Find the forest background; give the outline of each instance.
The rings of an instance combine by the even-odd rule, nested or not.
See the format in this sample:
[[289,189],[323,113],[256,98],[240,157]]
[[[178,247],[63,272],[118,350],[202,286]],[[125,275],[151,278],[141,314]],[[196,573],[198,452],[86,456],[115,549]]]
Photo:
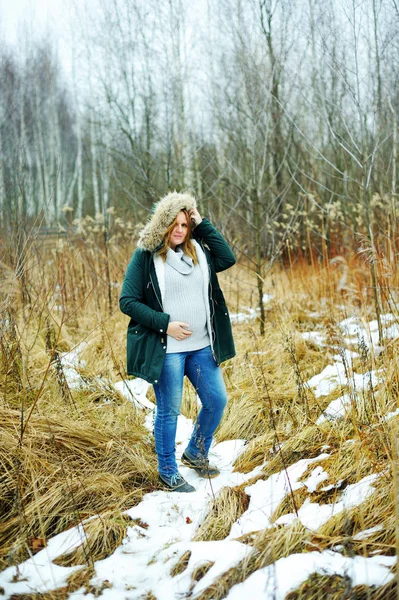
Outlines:
[[[21,27],[17,45],[0,40],[0,330],[1,352],[0,386],[4,445],[0,461],[2,472],[0,567],[18,563],[56,533],[102,511],[123,511],[156,487],[156,468],[137,415],[133,416],[109,382],[125,379],[124,348],[126,319],[119,314],[117,301],[125,269],[153,203],[169,191],[189,191],[198,198],[200,212],[219,228],[233,248],[239,264],[221,279],[230,309],[234,312],[238,359],[224,370],[232,405],[218,440],[241,438],[251,442],[246,468],[248,472],[286,440],[289,456],[276,457],[275,472],[302,457],[315,457],[327,442],[337,448],[334,479],[351,484],[374,471],[390,473],[381,492],[381,515],[385,538],[372,541],[365,550],[396,553],[399,517],[393,494],[396,448],[380,416],[396,408],[399,385],[395,343],[387,341],[384,312],[397,322],[399,47],[399,5],[396,0],[210,0],[206,2],[138,0],[105,0],[77,2],[68,2],[68,67],[51,31],[38,36],[32,23]],[[367,391],[360,409],[351,395],[353,412],[344,426],[322,431],[315,418],[345,389],[343,385],[319,401],[304,383],[332,358],[325,349],[299,339],[294,332],[322,328],[333,348],[346,346],[337,322],[352,315],[377,322],[380,367],[385,369],[385,386]],[[88,556],[102,557],[109,527],[119,543],[127,528],[103,517]],[[75,390],[62,355],[73,355],[77,347],[84,358],[79,371],[87,387]],[[359,364],[345,365],[347,385],[352,372],[369,373],[378,357],[361,342]],[[346,534],[346,522],[316,541],[324,548]],[[344,440],[355,436],[359,443],[350,461],[342,463]],[[245,508],[232,500],[230,526]],[[256,366],[247,362],[254,347],[260,357]],[[193,417],[193,408],[188,405],[182,411]]]
[[117,0],[69,4],[69,66],[67,72],[58,54],[56,40],[49,34],[35,37],[33,26],[21,27],[17,45],[0,44],[0,214],[3,227],[18,238],[20,228],[60,225],[66,229],[87,215],[95,218],[101,215],[107,230],[116,222],[112,212],[135,223],[145,220],[151,204],[169,190],[191,190],[199,198],[202,211],[244,251],[269,257],[292,245],[298,253],[320,252],[324,243],[332,254],[362,248],[360,234],[385,236],[396,227],[398,79],[398,36],[399,10],[395,0],[372,0],[360,2],[261,0],[186,3],[181,0],[147,2]]

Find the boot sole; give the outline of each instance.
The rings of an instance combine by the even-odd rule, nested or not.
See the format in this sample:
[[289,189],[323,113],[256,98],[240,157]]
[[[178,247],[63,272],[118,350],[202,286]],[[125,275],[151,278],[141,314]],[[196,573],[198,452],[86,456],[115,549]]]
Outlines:
[[192,490],[184,490],[176,488],[173,488],[169,487],[162,482],[162,487],[157,489],[159,489],[162,491],[174,492],[183,493],[191,493],[197,491],[194,487]]
[[179,493],[192,493],[196,491],[195,487],[193,490],[182,490],[170,488],[165,486],[166,487],[158,488],[162,491],[172,492]]
[[201,478],[210,479],[214,478],[220,475],[220,472],[213,474],[205,473],[207,474],[202,474],[197,470],[201,468],[202,467],[197,467],[183,459],[181,459],[181,463],[185,466],[186,466],[194,470]]

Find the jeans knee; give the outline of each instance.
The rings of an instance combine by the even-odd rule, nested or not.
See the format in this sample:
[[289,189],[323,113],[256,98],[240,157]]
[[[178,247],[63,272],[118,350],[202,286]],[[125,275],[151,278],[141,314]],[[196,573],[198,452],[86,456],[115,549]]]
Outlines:
[[225,408],[227,403],[227,396],[215,393],[211,393],[205,398],[203,395],[201,399],[203,409],[207,412],[214,414],[223,414]]
[[218,401],[217,403],[218,409],[222,412],[223,412],[227,404],[227,397],[228,396],[222,395],[218,397]]
[[172,419],[172,420],[178,417],[180,413],[180,407],[178,406],[173,406],[173,405],[164,408],[160,410],[160,409],[157,410],[157,414],[156,418],[162,420],[168,419]]

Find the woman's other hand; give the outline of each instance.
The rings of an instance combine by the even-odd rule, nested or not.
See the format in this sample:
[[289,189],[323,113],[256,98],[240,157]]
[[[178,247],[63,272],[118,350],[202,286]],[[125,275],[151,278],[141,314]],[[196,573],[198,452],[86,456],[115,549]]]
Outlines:
[[170,322],[166,333],[177,340],[181,341],[185,339],[191,335],[192,331],[188,330],[189,325],[187,323],[175,321]]
[[190,218],[194,226],[197,226],[202,221],[202,217],[201,216],[196,208],[194,208],[189,211]]

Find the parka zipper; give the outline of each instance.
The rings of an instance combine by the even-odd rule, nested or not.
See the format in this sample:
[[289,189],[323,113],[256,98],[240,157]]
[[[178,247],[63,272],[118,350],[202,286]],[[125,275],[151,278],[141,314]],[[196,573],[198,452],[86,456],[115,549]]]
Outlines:
[[149,276],[150,277],[150,281],[147,285],[147,289],[150,284],[151,284],[153,288],[154,293],[156,297],[160,307],[163,313],[164,311],[163,306],[161,300],[160,300],[158,295],[154,284],[152,279],[151,272]]

